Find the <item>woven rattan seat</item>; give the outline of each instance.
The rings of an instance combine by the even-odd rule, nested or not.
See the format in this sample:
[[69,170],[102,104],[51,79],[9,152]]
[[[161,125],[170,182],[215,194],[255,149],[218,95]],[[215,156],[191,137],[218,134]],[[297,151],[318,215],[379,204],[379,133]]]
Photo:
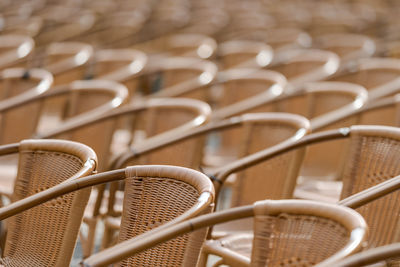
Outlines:
[[[7,236],[5,240],[5,246],[0,261],[3,266],[67,266],[72,255],[86,203],[89,197],[89,190],[79,192],[58,198],[45,204],[19,214],[7,220]],[[61,183],[74,180],[93,173],[97,163],[97,159],[93,150],[86,146],[75,142],[56,140],[25,140],[18,144],[0,146],[1,154],[19,153],[18,173],[16,178],[12,200],[17,201],[45,190]],[[1,208],[3,216],[8,207]]]
[[223,262],[218,262],[234,266],[300,266],[311,266],[320,262],[330,264],[361,249],[363,241],[366,237],[367,227],[362,217],[355,211],[341,206],[301,200],[266,200],[257,202],[253,205],[241,207],[195,218],[178,224],[158,232],[154,231],[152,235],[145,238],[138,238],[126,241],[90,257],[83,262],[83,266],[105,266],[135,254],[157,245],[171,238],[205,227],[232,220],[249,217],[254,217],[254,248],[251,259],[245,259],[236,253],[228,250],[215,247],[215,253],[223,257]]
[[[87,194],[88,187],[112,181],[123,180],[128,184],[125,188],[124,208],[121,231],[119,239],[121,241],[132,238],[153,229],[161,230],[182,221],[190,219],[196,216],[208,213],[213,209],[214,190],[212,184],[208,177],[201,173],[186,168],[170,166],[152,165],[154,166],[137,166],[103,173],[61,184],[43,192],[39,195],[34,195],[22,201],[18,201],[8,206],[7,211],[1,212],[0,218],[5,218],[13,215],[20,211],[50,200],[42,205],[46,206],[60,198],[64,198],[63,194],[79,190],[73,194]],[[173,240],[168,243],[126,260],[122,265],[145,266],[167,266],[178,265],[195,266],[202,243],[205,238],[206,231],[202,230]],[[64,262],[61,266],[68,266],[68,262]],[[63,217],[63,222],[70,221]]]

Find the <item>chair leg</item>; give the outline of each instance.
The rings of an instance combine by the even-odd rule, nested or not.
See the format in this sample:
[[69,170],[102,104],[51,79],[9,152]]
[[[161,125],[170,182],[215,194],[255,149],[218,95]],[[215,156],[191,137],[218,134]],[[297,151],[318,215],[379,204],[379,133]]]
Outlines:
[[81,236],[82,250],[83,254],[83,258],[86,258],[92,255],[94,249],[95,243],[96,232],[97,222],[97,218],[93,218],[87,219],[86,217],[85,222],[88,227],[88,233],[86,238],[82,238],[82,234]]
[[205,267],[207,266],[208,256],[209,254],[202,249],[200,254],[199,263],[198,261],[197,267]]
[[105,221],[104,228],[104,232],[102,241],[101,250],[102,250],[111,246],[116,242],[114,242],[115,240],[116,230],[111,226],[109,226]]

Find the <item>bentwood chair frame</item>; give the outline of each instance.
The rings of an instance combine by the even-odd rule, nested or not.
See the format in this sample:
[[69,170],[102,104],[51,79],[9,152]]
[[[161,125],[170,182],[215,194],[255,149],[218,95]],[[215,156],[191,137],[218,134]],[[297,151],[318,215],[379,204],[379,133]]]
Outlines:
[[[213,185],[207,176],[196,171],[180,167],[156,165],[137,166],[105,172],[80,179],[68,181],[13,203],[0,209],[0,219],[3,220],[51,200],[56,199],[68,193],[79,191],[98,185],[119,180],[125,180],[131,185],[126,187],[127,192],[124,206],[123,227],[128,231],[125,235],[120,237],[121,241],[155,228],[157,232],[170,226],[197,216],[211,212],[213,208],[214,192]],[[173,262],[192,266],[196,263],[200,248],[199,244],[205,239],[206,231],[201,231],[182,239],[176,239],[165,246],[154,249],[151,258],[146,254],[130,260],[138,260],[140,265],[153,264],[161,259],[166,254],[170,255]],[[160,190],[166,190],[164,195],[145,188],[138,189],[143,186],[152,184]],[[148,208],[152,201],[159,201],[156,210]],[[165,213],[157,210],[160,206],[163,209],[173,209]],[[147,193],[149,197],[136,197]],[[131,220],[131,215],[141,220]],[[175,190],[174,194],[168,193],[170,189]],[[183,194],[176,194],[177,190]],[[180,253],[176,254],[178,248]]]
[[[315,261],[327,264],[331,264],[360,250],[366,237],[367,227],[363,218],[354,210],[336,205],[302,200],[267,200],[257,202],[252,205],[235,208],[202,216],[182,222],[160,231],[154,230],[142,236],[125,241],[92,256],[83,261],[82,266],[95,267],[111,264],[157,245],[177,236],[220,223],[250,217],[255,217],[255,227],[254,250],[251,261],[229,252],[219,250],[223,253],[225,263],[234,266],[265,266],[268,256],[274,255],[274,247],[265,246],[265,242],[275,238],[271,236],[266,236],[271,223],[268,219],[283,217],[289,221],[291,215],[303,216],[305,220],[317,217],[323,221],[328,220],[339,225],[349,233],[345,235],[347,240],[340,245],[333,245],[333,238],[328,241],[324,238],[314,241],[322,243],[314,244],[313,252],[308,251],[301,256],[301,248],[297,246],[297,251],[287,255],[276,253],[278,263],[294,259],[308,263],[307,255],[311,262]],[[277,233],[291,235],[291,230],[281,232],[276,228]],[[321,247],[329,247],[330,252],[321,251]],[[293,234],[306,234],[295,230]],[[307,243],[301,246],[308,248]],[[338,239],[336,230],[335,234]]]
[[[10,218],[6,221],[7,231],[7,237],[2,241],[5,241],[5,247],[2,253],[1,263],[7,266],[16,264],[25,266],[38,264],[46,266],[67,266],[71,259],[86,204],[89,198],[90,191],[85,190],[78,193],[57,199],[52,202]],[[0,156],[19,153],[18,171],[15,183],[15,188],[12,198],[13,202],[24,201],[28,197],[56,185],[70,182],[94,173],[97,165],[97,157],[92,149],[82,144],[74,142],[61,140],[25,140],[18,143],[0,146]],[[36,253],[42,257],[35,259],[30,257]],[[68,217],[68,222],[60,223],[59,218],[63,220]],[[51,242],[60,242],[58,246],[51,246]],[[50,212],[56,213],[51,216]]]

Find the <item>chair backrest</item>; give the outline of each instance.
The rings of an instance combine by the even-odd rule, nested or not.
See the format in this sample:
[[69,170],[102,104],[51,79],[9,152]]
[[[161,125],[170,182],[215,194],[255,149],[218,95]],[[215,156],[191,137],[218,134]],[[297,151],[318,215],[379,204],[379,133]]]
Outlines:
[[202,34],[188,33],[182,33],[180,34],[174,34],[170,36],[167,40],[167,44],[165,49],[170,54],[175,56],[196,57],[194,58],[208,59],[214,56],[217,49],[217,45],[216,41],[212,38],[208,36]]
[[[17,265],[65,266],[69,266],[82,219],[84,210],[90,194],[90,188],[58,198],[8,219],[7,223],[8,229],[5,248],[1,262],[6,265]],[[92,174],[95,170],[97,163],[96,155],[92,149],[84,145],[74,142],[58,140],[25,140],[20,143],[15,152],[19,152],[18,174],[15,183],[14,193],[12,197],[13,202],[50,188],[58,184],[77,179]]]
[[366,235],[367,225],[361,216],[353,210],[335,205],[326,204],[308,201],[290,200],[278,200],[276,201],[263,201],[255,203],[254,212],[254,235],[251,262],[251,266],[257,267],[274,266],[312,266],[320,262],[331,263],[355,252],[362,247],[362,242]]
[[[154,230],[145,235],[123,242],[90,257],[82,262],[86,266],[96,266],[112,264],[132,255],[140,255],[167,243],[162,243],[178,236],[213,225],[248,217],[254,217],[254,234],[252,254],[250,266],[260,267],[271,266],[311,266],[318,263],[323,263],[327,266],[334,266],[335,262],[360,250],[366,238],[367,226],[362,216],[352,209],[333,204],[302,200],[267,200],[257,202],[253,205],[235,208],[191,219],[174,225],[160,231]],[[230,250],[224,258],[224,263],[233,266],[245,266],[250,263],[243,261],[243,257]],[[218,248],[218,254],[225,254],[224,249]]]
[[348,61],[371,56],[375,53],[376,49],[376,45],[372,39],[368,37],[363,35],[346,33],[340,34],[327,34],[319,36],[314,40],[314,45],[322,49],[328,50],[333,52],[338,55],[341,59],[341,65]]
[[[184,168],[168,166],[138,166],[126,168],[124,204],[119,237],[119,242],[135,237],[161,225],[171,225],[212,211],[213,207],[214,190],[211,182],[207,176],[198,172]],[[197,258],[206,235],[206,228],[192,234],[177,238],[133,257],[127,259],[116,266],[152,266],[156,265],[167,266],[196,266]]]
[[52,43],[46,47],[45,58],[43,64],[44,68],[52,73],[54,77],[54,85],[57,85],[70,83],[76,80],[80,80],[84,79],[88,67],[87,64],[92,56],[93,50],[91,46],[87,44],[75,42],[61,42],[59,43]]
[[332,77],[327,80],[332,81],[342,81],[354,83],[364,86],[368,91],[370,100],[398,93],[400,86],[400,81],[399,77],[400,69],[400,60],[391,58],[365,58],[357,61],[356,66],[350,66],[348,70],[344,69]]
[[[236,68],[224,71],[218,73],[214,88],[214,90],[220,90],[220,94],[219,97],[214,99],[216,103],[212,117],[216,120],[230,117],[236,115],[246,113],[250,110],[269,102],[273,102],[277,97],[283,94],[287,83],[286,78],[279,73],[273,71],[263,70],[257,70],[246,68]],[[275,111],[273,107],[261,110],[264,112]]]
[[128,89],[130,98],[134,97],[137,92],[138,81],[137,77],[141,75],[147,62],[147,55],[138,50],[128,49],[104,49],[102,50],[96,51],[91,73],[89,75],[98,79],[103,79],[116,81],[124,84]]
[[221,43],[218,47],[218,56],[221,61],[223,69],[236,68],[243,68],[247,67],[262,68],[266,66],[271,63],[273,56],[273,52],[271,47],[262,42],[250,41],[245,41],[235,40]]
[[168,57],[166,58],[161,58],[153,61],[153,64],[149,64],[148,69],[149,74],[143,77],[141,82],[144,90],[144,94],[149,95],[152,97],[177,97],[175,96],[193,98],[209,102],[209,90],[202,90],[203,88],[208,86],[213,82],[216,77],[217,71],[217,66],[210,61],[193,58],[183,57]]
[[2,34],[0,37],[0,69],[8,68],[11,67],[15,67],[19,63],[25,58],[32,53],[32,51],[34,48],[34,43],[33,39],[27,36],[22,35],[10,34]]
[[285,50],[280,53],[274,55],[274,60],[267,68],[281,73],[286,77],[291,85],[295,87],[301,85],[306,82],[320,81],[325,79],[336,72],[339,67],[339,57],[335,54],[329,51],[313,49],[294,49],[290,50]]
[[1,72],[2,82],[0,86],[2,94],[0,104],[1,116],[1,123],[0,144],[3,144],[15,142],[31,137],[35,131],[37,120],[37,115],[39,112],[39,105],[35,103],[19,106],[11,110],[5,110],[4,107],[17,105],[18,103],[28,101],[26,100],[41,96],[48,91],[53,81],[52,75],[47,71],[40,69],[25,70],[25,69],[16,68],[14,69],[6,69]]
[[[349,148],[342,174],[343,186],[341,196],[342,199],[375,185],[400,174],[400,170],[396,162],[399,156],[397,152],[400,147],[400,132],[396,127],[376,126],[352,126]],[[357,209],[366,220],[371,230],[368,245],[368,247],[376,247],[400,241],[397,233],[399,232],[399,225],[397,219],[400,213],[400,209],[397,204],[400,192],[395,192]]]

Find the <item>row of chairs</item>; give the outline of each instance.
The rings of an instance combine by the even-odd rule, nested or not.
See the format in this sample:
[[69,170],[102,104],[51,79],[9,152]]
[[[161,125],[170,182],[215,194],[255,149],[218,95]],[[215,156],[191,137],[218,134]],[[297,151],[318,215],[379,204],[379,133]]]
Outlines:
[[[87,234],[80,234],[86,266],[103,266],[123,260],[120,265],[186,266],[205,265],[209,254],[222,256],[215,266],[226,264],[234,266],[335,265],[344,257],[366,247],[370,248],[396,242],[396,159],[398,129],[381,126],[350,126],[356,124],[383,124],[397,126],[398,61],[390,58],[361,58],[390,51],[385,43],[373,39],[381,29],[389,29],[397,15],[381,16],[372,3],[319,3],[312,1],[282,1],[281,6],[269,1],[232,2],[227,5],[206,1],[180,1],[100,1],[53,3],[39,1],[5,3],[3,38],[7,52],[0,55],[4,94],[0,106],[2,128],[1,143],[5,144],[33,137],[39,138],[3,147],[4,154],[19,152],[18,172],[14,189],[2,194],[11,198],[12,204],[0,208],[0,218],[7,219],[7,234],[2,263],[6,265],[24,265],[67,266],[69,262],[82,219],[89,227]],[[102,248],[111,247],[92,256],[96,228],[100,217],[105,225]],[[296,200],[271,200],[252,203],[266,197],[273,199],[293,198],[324,199],[333,202],[343,199],[338,205]],[[98,161],[90,148],[72,142],[49,140],[59,138],[82,142],[96,150]],[[201,171],[169,166],[126,166],[139,164],[168,164],[187,167]],[[205,215],[227,203],[233,207],[242,207]],[[11,35],[23,30],[18,23],[33,26],[21,36]],[[338,177],[344,183],[332,193],[331,184],[337,184]],[[206,227],[228,221],[211,229],[206,237]],[[66,170],[60,171],[63,160],[69,161]],[[288,11],[294,8],[300,16],[292,17]],[[327,28],[336,34],[321,35]],[[224,199],[230,189],[232,196],[228,201]],[[30,123],[14,125],[28,118]],[[321,186],[328,189],[321,198]],[[96,185],[89,199],[89,188]],[[229,221],[239,218],[246,219],[235,223]],[[198,99],[169,98],[178,96]],[[311,146],[322,141],[333,142]],[[202,228],[175,239],[179,235]],[[47,68],[48,72],[33,67]]]

